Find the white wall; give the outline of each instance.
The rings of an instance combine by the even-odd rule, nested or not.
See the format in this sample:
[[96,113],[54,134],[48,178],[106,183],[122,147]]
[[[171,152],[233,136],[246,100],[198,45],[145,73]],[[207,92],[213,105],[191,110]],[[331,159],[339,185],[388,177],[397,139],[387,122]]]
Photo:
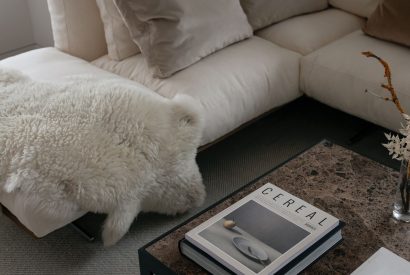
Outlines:
[[0,54],[2,54],[30,46],[35,44],[34,39],[31,23],[30,14],[26,0],[0,0]]
[[53,39],[50,16],[48,11],[47,0],[27,0],[29,10],[30,14],[33,33],[34,40],[37,45],[41,47],[46,47],[54,45]]
[[29,50],[40,47],[53,46],[53,40],[50,16],[48,11],[47,0],[0,0],[0,59]]

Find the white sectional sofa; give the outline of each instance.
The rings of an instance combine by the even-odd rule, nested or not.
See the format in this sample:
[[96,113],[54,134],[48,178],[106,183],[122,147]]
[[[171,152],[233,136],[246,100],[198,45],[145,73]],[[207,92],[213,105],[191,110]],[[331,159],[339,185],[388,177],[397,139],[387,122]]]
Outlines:
[[[82,74],[91,74],[102,78],[109,77],[121,77],[141,83],[162,96],[171,98],[177,94],[189,94],[203,105],[206,126],[201,145],[207,145],[227,135],[242,125],[305,94],[333,107],[396,131],[400,125],[400,117],[394,106],[364,93],[365,89],[372,89],[376,92],[381,92],[380,84],[383,80],[383,70],[379,64],[363,57],[360,52],[372,50],[390,62],[394,75],[394,81],[400,100],[404,106],[410,108],[410,80],[409,75],[410,49],[402,46],[368,37],[360,30],[365,21],[370,8],[376,5],[378,0],[364,0],[365,6],[357,4],[356,0],[347,0],[329,1],[343,10],[330,5],[327,9],[309,14],[292,17],[256,32],[253,37],[224,48],[166,79],[153,78],[149,68],[143,56],[138,54],[121,61],[111,60],[107,55],[101,35],[103,28],[95,0],[67,0],[70,4],[70,14],[90,14],[90,16],[72,16],[72,25],[83,24],[85,28],[72,30],[55,27],[57,23],[53,21],[56,46],[60,48],[65,39],[77,31],[77,44],[65,53],[55,48],[45,48],[36,50],[3,60],[0,65],[20,70],[35,79],[44,80],[63,81],[66,76]],[[79,217],[85,213],[73,213],[71,219],[61,220],[51,220],[40,213],[33,213],[18,194],[4,194],[0,193],[0,202],[4,205],[30,230],[37,236],[41,237]],[[51,13],[57,13],[64,0],[49,0],[55,4],[50,8]],[[55,20],[70,16],[68,13],[60,16],[54,16]]]
[[389,62],[393,76],[393,82],[397,95],[405,110],[410,110],[410,49],[396,44],[372,38],[366,35],[362,31],[358,30],[323,47],[301,59],[301,68],[300,89],[309,96],[330,106],[392,130],[397,131],[401,126],[402,121],[399,113],[394,105],[363,92],[367,89],[385,97],[390,95],[379,86],[387,81],[383,80],[384,68],[374,60],[370,60],[362,57],[359,52],[371,50]]

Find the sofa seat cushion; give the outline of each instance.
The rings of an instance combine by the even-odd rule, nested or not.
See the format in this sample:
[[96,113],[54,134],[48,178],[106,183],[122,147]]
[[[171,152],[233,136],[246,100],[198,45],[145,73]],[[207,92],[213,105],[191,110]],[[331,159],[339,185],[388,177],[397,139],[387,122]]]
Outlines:
[[366,36],[362,31],[357,31],[303,58],[301,62],[301,90],[312,97],[335,108],[364,119],[392,130],[398,130],[402,121],[398,111],[393,103],[385,101],[365,92],[366,89],[385,97],[391,95],[379,86],[385,82],[383,67],[375,60],[364,57],[360,52],[371,51],[385,60],[390,64],[392,73],[393,82],[399,99],[405,111],[410,112],[410,80],[409,75],[410,49],[405,47]]
[[258,37],[254,37],[230,46],[207,57],[185,70],[181,71],[167,79],[155,79],[141,54],[118,62],[111,60],[107,56],[100,58],[92,63],[97,66],[109,71],[139,82],[166,97],[170,98],[178,94],[187,94],[198,100],[203,107],[205,118],[205,130],[202,140],[201,145],[209,143],[230,132],[242,124],[274,108],[282,105],[300,96],[298,85],[300,55],[277,46]]
[[273,25],[257,32],[256,35],[261,37],[283,47],[299,53],[303,55],[306,55],[320,48],[325,45],[361,28],[364,24],[364,19],[349,13],[336,9],[327,9],[327,10],[310,14],[295,17]]

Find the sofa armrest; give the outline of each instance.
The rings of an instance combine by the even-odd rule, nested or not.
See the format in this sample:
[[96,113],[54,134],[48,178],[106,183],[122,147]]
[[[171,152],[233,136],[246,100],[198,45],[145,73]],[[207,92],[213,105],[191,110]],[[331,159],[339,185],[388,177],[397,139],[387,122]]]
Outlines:
[[41,48],[11,57],[0,61],[0,66],[2,66],[18,70],[34,79],[41,80],[57,80],[64,77],[74,75],[90,75],[103,78],[108,77],[120,77],[116,75],[101,69],[84,60],[62,52],[55,48]]

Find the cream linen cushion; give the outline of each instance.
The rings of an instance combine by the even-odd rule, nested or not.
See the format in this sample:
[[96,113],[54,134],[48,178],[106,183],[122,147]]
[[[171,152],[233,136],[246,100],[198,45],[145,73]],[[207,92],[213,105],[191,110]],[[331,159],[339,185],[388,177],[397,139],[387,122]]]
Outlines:
[[329,5],[327,0],[280,0],[240,0],[242,6],[248,18],[248,19],[254,30],[257,30],[288,18],[294,16],[312,12],[321,10],[325,9]]
[[231,44],[252,36],[252,29],[249,24],[238,0],[223,0],[203,1],[181,0],[114,0],[127,24],[133,39],[138,45],[142,53],[147,59],[148,64],[153,68],[155,77],[164,78],[168,77],[174,73],[187,67],[216,51],[221,49]]
[[365,19],[338,9],[326,9],[326,10],[315,13],[295,17],[278,23],[261,30],[255,34],[278,45],[296,52],[306,55],[320,48],[325,45],[338,39],[352,32],[360,29],[364,25]]
[[410,79],[409,75],[410,49],[399,45],[370,37],[358,30],[302,58],[301,65],[301,90],[310,96],[330,106],[395,131],[399,129],[402,122],[401,115],[393,104],[380,99],[365,92],[366,89],[383,96],[387,95],[386,91],[379,85],[385,81],[383,68],[378,61],[364,57],[361,52],[371,50],[390,63],[393,76],[393,82],[398,97],[405,110],[410,110]]
[[[333,6],[334,7],[344,10],[362,17],[369,17],[376,8],[380,0],[329,0],[329,4]],[[405,0],[403,1],[407,1],[409,0]]]
[[50,13],[54,39],[55,47],[74,56],[90,61],[107,54],[107,47],[105,39],[104,30],[99,10],[95,0],[48,0],[48,5]]
[[130,34],[117,8],[114,3],[114,0],[97,0],[97,4],[100,10],[101,16],[104,26],[105,36],[108,49],[108,54],[111,59],[119,61],[130,56],[137,54],[139,50],[138,46],[132,41]]

